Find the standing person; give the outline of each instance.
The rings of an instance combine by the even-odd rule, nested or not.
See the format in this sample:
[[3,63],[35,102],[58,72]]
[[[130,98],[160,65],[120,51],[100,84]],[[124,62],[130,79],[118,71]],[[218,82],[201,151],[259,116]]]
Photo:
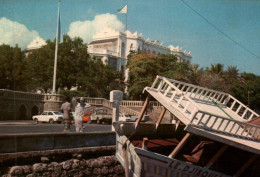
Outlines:
[[65,99],[66,102],[62,104],[61,109],[63,113],[64,123],[64,132],[70,132],[70,119],[69,121],[70,117],[70,109],[71,111],[70,97],[67,96]]
[[79,100],[77,100],[78,102],[75,108],[75,115],[74,120],[75,118],[75,124],[76,132],[83,132],[83,124],[82,117],[84,113],[85,105],[85,100],[82,96]]

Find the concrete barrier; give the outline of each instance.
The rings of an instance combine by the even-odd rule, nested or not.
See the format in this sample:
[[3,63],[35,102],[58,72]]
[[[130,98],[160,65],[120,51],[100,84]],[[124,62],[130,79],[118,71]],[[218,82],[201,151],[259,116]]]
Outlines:
[[33,134],[29,134],[7,135],[1,135],[0,138],[1,145],[0,148],[0,153],[12,153],[32,151],[40,151],[58,149],[65,149],[76,148],[89,147],[104,146],[108,146],[115,145],[116,140],[116,136],[115,132],[95,132],[93,133],[55,133]]

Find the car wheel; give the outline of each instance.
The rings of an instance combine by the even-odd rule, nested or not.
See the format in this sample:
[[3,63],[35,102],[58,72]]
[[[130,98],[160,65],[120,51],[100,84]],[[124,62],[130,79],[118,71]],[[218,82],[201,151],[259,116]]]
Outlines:
[[33,120],[34,124],[38,124],[39,122],[37,118],[34,118]]
[[97,124],[100,124],[101,122],[99,119],[98,117],[96,121],[97,121]]
[[49,121],[50,124],[53,124],[54,122],[53,118],[52,120],[51,118]]

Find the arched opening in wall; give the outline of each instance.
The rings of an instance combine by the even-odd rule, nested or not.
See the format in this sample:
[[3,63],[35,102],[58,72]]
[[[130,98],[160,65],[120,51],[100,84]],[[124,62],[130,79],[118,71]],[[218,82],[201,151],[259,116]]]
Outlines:
[[39,114],[39,110],[37,106],[35,104],[32,108],[31,113],[32,116],[37,115]]
[[27,112],[26,107],[23,105],[21,105],[19,109],[18,119],[20,120],[24,120],[27,119],[27,113],[26,115]]
[[126,43],[122,42],[121,47],[121,57],[123,57],[124,59],[125,55],[125,44]]

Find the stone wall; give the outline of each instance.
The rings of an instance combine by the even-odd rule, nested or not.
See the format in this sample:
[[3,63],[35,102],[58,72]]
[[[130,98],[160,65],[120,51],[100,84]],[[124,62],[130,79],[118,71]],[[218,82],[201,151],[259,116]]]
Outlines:
[[46,157],[42,157],[40,163],[36,163],[32,165],[14,166],[8,168],[8,172],[3,174],[0,173],[3,177],[7,177],[11,176],[13,177],[17,176],[22,177],[36,177],[40,176],[47,177],[82,177],[86,176],[86,177],[90,176],[103,177],[124,177],[124,170],[117,160],[114,156],[105,156],[94,159],[88,159],[90,160],[83,159],[81,154],[74,155],[75,158],[60,162],[52,162]]
[[55,177],[80,176],[85,177],[92,176],[117,177],[124,176],[124,170],[115,157],[115,146],[100,146],[98,147],[87,147],[81,148],[63,149],[59,149],[40,151],[21,152],[13,153],[6,153],[0,154],[0,176],[5,177],[33,177],[42,176],[49,177],[47,176]]

